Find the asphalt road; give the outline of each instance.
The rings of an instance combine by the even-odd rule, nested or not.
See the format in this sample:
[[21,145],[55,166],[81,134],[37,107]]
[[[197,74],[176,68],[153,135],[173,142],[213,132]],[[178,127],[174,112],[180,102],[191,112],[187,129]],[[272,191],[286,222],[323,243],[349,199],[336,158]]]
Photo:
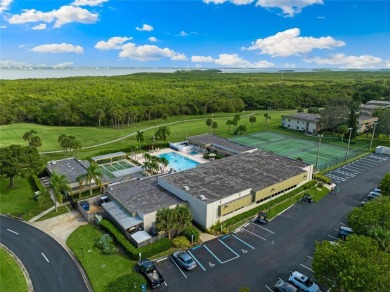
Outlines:
[[72,258],[62,246],[50,236],[38,229],[18,220],[4,216],[0,216],[0,242],[6,246],[14,253],[15,253],[25,266],[30,276],[33,286],[34,292],[61,291],[89,291],[77,266]]
[[[160,291],[238,291],[243,287],[248,287],[252,291],[272,291],[276,281],[280,278],[287,281],[290,271],[297,270],[308,276],[312,277],[313,273],[311,269],[312,258],[316,241],[337,239],[338,228],[346,223],[346,215],[353,207],[357,207],[370,190],[377,187],[384,174],[390,171],[390,156],[372,155],[339,169],[344,173],[344,179],[337,180],[338,194],[331,193],[317,203],[308,204],[299,202],[270,222],[265,226],[250,222],[242,228],[234,233],[206,243],[201,246],[189,250],[199,264],[196,270],[189,272],[182,271],[174,264],[170,258],[160,261],[156,265],[166,279],[166,285],[161,286]],[[359,164],[362,171],[355,171],[353,175],[348,175],[344,168],[356,169]]]

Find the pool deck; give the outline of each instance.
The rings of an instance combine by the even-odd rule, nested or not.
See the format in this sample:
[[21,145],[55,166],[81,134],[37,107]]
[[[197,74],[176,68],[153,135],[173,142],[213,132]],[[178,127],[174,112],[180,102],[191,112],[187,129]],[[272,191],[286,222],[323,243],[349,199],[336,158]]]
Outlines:
[[[153,156],[157,156],[161,154],[172,152],[177,153],[185,157],[195,161],[201,164],[209,162],[209,160],[203,158],[203,154],[192,155],[185,153],[187,152],[182,152],[169,148],[160,149],[156,148],[159,150],[155,151],[157,150],[146,152]],[[142,154],[137,154],[136,159],[136,160],[142,164],[143,164],[145,160],[144,159]],[[166,169],[165,167],[164,173],[169,173],[170,169],[168,166]],[[192,151],[187,151],[190,152]]]

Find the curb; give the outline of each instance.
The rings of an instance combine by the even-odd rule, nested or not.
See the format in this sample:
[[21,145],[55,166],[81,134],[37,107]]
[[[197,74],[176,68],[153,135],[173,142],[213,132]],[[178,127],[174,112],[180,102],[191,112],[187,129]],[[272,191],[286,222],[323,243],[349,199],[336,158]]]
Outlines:
[[0,244],[0,248],[2,248],[14,259],[21,270],[23,274],[26,281],[28,292],[32,292],[34,291],[31,279],[27,270],[19,258],[6,246],[1,243]]
[[[19,217],[19,220],[24,222],[24,223],[29,225],[34,228],[41,230],[43,232],[48,235],[61,245],[65,250],[71,257],[75,263],[79,270],[86,285],[89,292],[93,292],[94,291],[88,277],[85,272],[81,264],[78,260],[74,254],[70,249],[61,239],[57,238],[57,236],[39,226],[33,225],[34,222],[30,222],[22,220]],[[4,216],[10,217],[16,219],[18,219],[13,216],[6,215]]]

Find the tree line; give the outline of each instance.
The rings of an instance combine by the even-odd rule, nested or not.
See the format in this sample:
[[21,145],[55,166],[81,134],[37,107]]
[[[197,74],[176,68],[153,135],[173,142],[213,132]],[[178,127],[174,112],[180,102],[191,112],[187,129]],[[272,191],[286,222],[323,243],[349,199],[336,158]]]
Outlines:
[[388,72],[342,72],[291,73],[282,80],[278,74],[227,74],[208,72],[200,73],[178,72],[176,73],[147,73],[108,77],[81,77],[50,79],[0,80],[0,125],[22,122],[28,122],[47,125],[75,126],[101,126],[122,127],[142,121],[178,115],[198,115],[216,112],[224,112],[235,113],[243,110],[272,109],[316,108],[323,107],[336,98],[350,98],[358,92],[363,103],[369,100],[378,99],[390,100],[390,80]]

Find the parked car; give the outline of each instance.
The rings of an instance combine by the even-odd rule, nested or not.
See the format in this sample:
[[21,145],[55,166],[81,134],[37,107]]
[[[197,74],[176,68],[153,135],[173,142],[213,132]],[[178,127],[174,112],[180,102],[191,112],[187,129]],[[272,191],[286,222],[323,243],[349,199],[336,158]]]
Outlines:
[[263,225],[264,225],[268,223],[267,214],[268,213],[263,212],[259,212],[257,217],[256,220],[258,222]]
[[82,208],[86,211],[89,211],[90,207],[90,206],[88,201],[81,201],[80,204]]
[[157,228],[153,227],[152,226],[149,230],[149,232],[148,232],[150,236],[154,237],[158,235],[158,231]]
[[338,237],[343,240],[345,240],[347,236],[353,233],[353,232],[352,228],[345,226],[341,226],[339,229]]
[[304,195],[300,200],[300,201],[310,203],[312,203],[312,198],[310,194],[304,194]]
[[288,281],[292,284],[300,289],[305,292],[319,292],[320,290],[318,285],[313,282],[310,278],[297,271],[295,271],[290,274]]
[[193,270],[197,267],[197,263],[195,261],[188,253],[188,252],[179,250],[179,251],[174,252],[172,255],[173,260],[182,268],[183,268],[188,271]]
[[298,290],[298,288],[291,284],[287,282],[285,282],[281,279],[279,279],[275,284],[275,291],[284,292],[297,292]]
[[147,281],[149,286],[153,289],[159,287],[162,283],[166,282],[165,281],[163,277],[159,271],[158,271],[153,262],[147,259],[143,259],[139,261],[138,260],[136,267],[139,272],[140,273],[144,276]]
[[381,196],[381,193],[373,191],[371,191],[368,196],[367,199],[370,200],[377,198],[379,196]]

